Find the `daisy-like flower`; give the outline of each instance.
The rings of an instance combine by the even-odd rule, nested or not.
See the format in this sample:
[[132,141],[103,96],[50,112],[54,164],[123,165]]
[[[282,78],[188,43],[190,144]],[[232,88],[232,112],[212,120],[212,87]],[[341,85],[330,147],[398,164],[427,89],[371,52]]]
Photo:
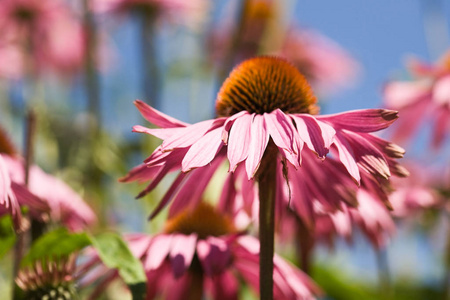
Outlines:
[[172,20],[189,24],[193,22],[197,24],[201,20],[206,8],[206,3],[202,0],[189,1],[177,0],[95,0],[93,3],[93,10],[99,13],[105,13],[110,12],[118,14],[126,14],[135,12],[139,12],[154,16],[171,19]]
[[0,155],[0,207],[1,207],[0,211],[0,215],[3,215],[7,213],[11,215],[16,229],[20,229],[22,221],[22,217],[19,203],[15,194],[12,188],[12,184],[11,180],[9,176],[7,166]]
[[274,161],[287,162],[291,165],[289,173],[301,171],[302,157],[307,155],[308,160],[323,160],[331,149],[335,160],[341,163],[356,183],[360,183],[362,172],[371,178],[386,179],[393,173],[400,173],[396,158],[403,156],[403,149],[369,133],[386,128],[396,120],[398,114],[394,111],[378,109],[361,110],[332,115],[315,116],[318,111],[315,97],[305,79],[294,66],[282,59],[273,57],[259,57],[246,61],[234,69],[223,85],[218,95],[216,107],[218,118],[191,125],[181,122],[161,113],[138,100],[135,104],[146,119],[162,129],[151,129],[138,125],[133,127],[134,131],[153,135],[164,140],[144,164],[135,168],[122,181],[153,181],[139,196],[143,196],[154,188],[167,173],[179,169],[183,171],[169,190],[170,197],[174,196],[181,185],[192,176],[201,181],[198,170],[204,172],[215,172],[218,164],[228,158],[230,172],[234,172],[239,167],[245,169],[246,178],[250,180],[254,179],[265,153],[269,152],[274,153]]
[[10,141],[6,133],[0,127],[0,165],[2,186],[8,186],[12,189],[13,193],[8,193],[4,192],[7,198],[0,197],[0,199],[10,199],[6,204],[11,203],[10,209],[15,209],[10,212],[14,220],[15,216],[20,217],[20,208],[12,203],[16,203],[20,206],[27,206],[31,218],[45,222],[49,221],[47,216],[50,216],[51,220],[61,222],[71,230],[77,231],[82,229],[96,221],[96,217],[90,207],[85,203],[81,197],[72,190],[69,186],[59,179],[46,173],[36,165],[31,166],[29,170],[28,182],[25,186],[25,168],[23,159],[19,156],[14,146]]
[[400,218],[404,218],[415,215],[428,209],[442,207],[445,202],[439,192],[439,190],[444,190],[446,182],[449,182],[449,176],[444,176],[449,171],[441,170],[433,170],[419,164],[413,164],[409,163],[407,168],[411,170],[411,175],[407,178],[397,179],[393,180],[393,184],[395,191],[389,195],[389,200],[392,204],[393,208],[393,216]]
[[386,105],[392,108],[400,111],[403,117],[395,129],[394,138],[403,141],[410,139],[420,126],[422,122],[427,121],[432,123],[432,146],[436,148],[440,147],[448,134],[450,129],[450,50],[434,65],[429,65],[416,60],[411,63],[410,70],[415,80],[411,81],[392,81],[387,84],[384,91],[384,97]]
[[[237,299],[241,278],[257,292],[258,288],[258,264],[259,244],[257,239],[236,231],[232,221],[226,215],[218,213],[213,207],[202,202],[193,210],[186,210],[167,220],[164,233],[154,235],[136,234],[128,235],[127,240],[134,255],[141,259],[148,278],[146,299],[154,299],[160,297],[167,299],[201,299],[205,296],[209,299]],[[306,275],[278,256],[274,256],[274,299],[313,299],[314,295],[321,294],[320,290]],[[106,275],[106,280],[111,280],[117,277],[117,273],[110,273],[110,276]],[[96,274],[106,274],[102,267]]]
[[14,56],[15,59],[21,59],[21,70],[14,70],[13,75],[35,72],[54,70],[64,74],[72,74],[82,67],[84,54],[84,34],[81,26],[64,2],[59,0],[48,0],[44,1],[34,0],[3,0],[0,9],[0,48]]
[[[286,178],[289,163],[294,169],[300,169],[306,151],[316,153],[314,159],[324,159],[331,149],[334,158],[341,163],[354,181],[359,185],[362,177],[366,175],[377,184],[388,179],[391,173],[400,173],[401,169],[395,159],[403,155],[402,149],[370,133],[388,127],[397,117],[397,112],[380,109],[354,111],[332,115],[315,116],[318,111],[315,97],[306,80],[293,65],[283,59],[272,57],[257,57],[243,62],[233,70],[222,86],[217,97],[216,108],[218,118],[189,125],[164,115],[139,101],[135,102],[145,118],[163,129],[151,129],[135,125],[134,131],[148,133],[164,140],[151,156],[140,166],[130,172],[124,181],[137,180],[142,181],[154,179],[140,196],[153,189],[168,172],[181,168],[181,173],[175,180],[158,207],[156,213],[174,197],[189,199],[189,194],[177,196],[177,192],[189,181],[199,186],[208,182],[220,163],[226,157],[229,162],[229,171],[234,172],[238,167],[245,168],[246,178],[258,182],[260,238],[261,244],[261,266],[260,270],[261,288],[272,288],[266,280],[271,280],[273,245],[274,215],[276,206],[281,200],[276,198],[276,193],[281,187],[278,180],[280,172]],[[334,198],[323,197],[328,203],[333,204]],[[269,294],[269,300],[271,291],[261,291],[261,295]],[[281,161],[283,168],[277,167]],[[297,200],[293,198],[291,203]],[[188,201],[181,205],[187,205]]]
[[[50,220],[63,223],[69,229],[73,231],[78,231],[82,230],[96,221],[96,216],[92,210],[78,194],[74,191],[65,183],[59,179],[46,173],[36,165],[32,165],[29,171],[29,178],[27,187],[29,191],[43,202],[47,208],[46,212],[50,215]],[[20,158],[16,158],[9,156],[2,156],[10,172],[11,181],[20,186],[25,187],[24,163]],[[42,215],[42,206],[38,210],[35,205],[29,207],[31,216],[37,216]]]

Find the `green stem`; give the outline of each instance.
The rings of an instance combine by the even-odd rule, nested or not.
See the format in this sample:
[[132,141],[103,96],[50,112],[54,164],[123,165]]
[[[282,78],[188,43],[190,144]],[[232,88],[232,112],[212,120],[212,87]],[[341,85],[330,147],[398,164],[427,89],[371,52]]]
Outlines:
[[310,229],[306,226],[305,226],[304,222],[297,217],[298,231],[296,238],[296,245],[298,256],[300,260],[300,267],[304,273],[311,275],[311,266],[313,254],[314,244],[314,238],[310,231]]
[[88,102],[88,108],[90,113],[94,119],[91,125],[96,132],[100,123],[101,125],[101,116],[100,93],[100,84],[98,75],[96,71],[96,58],[97,54],[96,49],[97,49],[96,28],[94,18],[89,8],[90,0],[83,0],[84,16],[84,23],[86,31],[86,45],[85,72],[85,83]]
[[391,297],[391,277],[389,267],[387,251],[384,247],[384,249],[376,249],[376,259],[378,271],[380,291],[380,295],[383,295],[384,299],[390,299]]
[[150,105],[157,108],[160,108],[159,97],[159,88],[161,85],[161,81],[157,64],[157,53],[154,41],[155,37],[155,17],[153,12],[149,11],[140,11],[141,23],[141,60],[143,64],[142,71],[143,71],[142,78],[143,91],[145,100]]
[[276,171],[276,151],[273,151],[271,145],[269,145],[262,159],[260,167],[257,175],[259,191],[259,228],[260,250],[260,276],[259,280],[260,284],[260,300],[273,300],[273,267],[274,245],[275,210]]

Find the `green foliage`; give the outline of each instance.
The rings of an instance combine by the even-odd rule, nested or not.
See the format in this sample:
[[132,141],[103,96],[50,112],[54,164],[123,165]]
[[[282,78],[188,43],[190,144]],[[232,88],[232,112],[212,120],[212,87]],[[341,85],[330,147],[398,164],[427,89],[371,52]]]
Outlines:
[[78,251],[87,246],[92,245],[98,252],[100,258],[107,267],[117,269],[120,276],[129,287],[133,296],[133,300],[138,300],[145,299],[146,285],[146,276],[141,262],[133,256],[127,245],[118,234],[107,232],[95,236],[91,236],[85,233],[70,233],[65,229],[57,229],[42,236],[32,245],[27,255],[22,259],[22,266],[30,265],[37,261],[50,258],[67,256],[74,252]]
[[107,232],[109,233],[103,233],[91,238],[93,246],[97,249],[100,257],[105,265],[111,268],[116,268],[118,271],[121,277],[129,287],[133,297],[133,300],[141,299],[145,299],[146,285],[146,276],[141,262],[133,256],[126,244],[119,235]]
[[0,258],[2,258],[13,246],[15,242],[16,238],[15,234],[13,229],[11,216],[7,215],[5,216],[0,218]]
[[62,257],[67,256],[74,252],[78,251],[92,243],[88,235],[84,233],[69,233],[64,227],[50,232],[42,236],[35,241],[31,247],[27,255],[23,259],[21,263],[24,266],[33,264],[35,261],[42,260],[54,257]]

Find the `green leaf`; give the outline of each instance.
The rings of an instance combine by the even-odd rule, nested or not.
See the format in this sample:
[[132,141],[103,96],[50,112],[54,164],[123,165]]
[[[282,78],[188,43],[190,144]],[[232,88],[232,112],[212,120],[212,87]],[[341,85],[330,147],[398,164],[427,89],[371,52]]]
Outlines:
[[16,238],[13,228],[11,216],[7,215],[1,218],[0,219],[0,258],[2,258],[13,246],[15,242]]
[[36,261],[46,259],[50,257],[57,257],[66,256],[91,244],[91,241],[88,235],[84,233],[69,233],[64,227],[56,230],[49,232],[42,236],[34,242],[29,251],[22,261],[22,266],[30,265]]
[[120,236],[114,233],[109,232],[107,233],[103,233],[91,238],[92,240],[92,244],[98,252],[100,258],[106,266],[117,269],[121,277],[129,287],[132,294],[133,300],[140,300],[145,299],[146,285],[146,276],[141,262],[132,254],[127,245]]

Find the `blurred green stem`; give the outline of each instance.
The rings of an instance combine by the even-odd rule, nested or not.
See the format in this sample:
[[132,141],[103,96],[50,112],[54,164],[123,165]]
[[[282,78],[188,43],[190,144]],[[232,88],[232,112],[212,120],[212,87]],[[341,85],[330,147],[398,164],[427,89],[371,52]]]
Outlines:
[[377,270],[378,268],[379,284],[380,296],[382,295],[384,299],[390,299],[392,295],[391,281],[391,277],[388,259],[388,256],[386,248],[381,249],[375,249],[376,256]]
[[297,217],[297,229],[298,231],[296,237],[296,245],[297,255],[300,260],[300,267],[302,271],[309,275],[311,274],[311,266],[313,254],[314,246],[314,238],[311,233],[311,229],[307,227],[301,219]]
[[161,85],[161,80],[157,63],[157,53],[155,44],[156,32],[155,22],[156,20],[154,12],[145,10],[139,12],[141,20],[140,34],[141,42],[141,50],[142,72],[142,85],[144,97],[146,102],[153,107],[160,108],[159,89]]
[[[445,300],[449,300],[450,298],[450,230],[447,230],[447,238],[445,251],[444,255],[446,256],[444,257],[445,263],[445,270],[443,286],[443,299]],[[446,214],[448,221],[450,221],[450,215]]]
[[88,101],[88,108],[89,112],[94,119],[95,120],[90,120],[91,124],[93,130],[97,131],[101,121],[100,88],[99,78],[96,69],[97,47],[97,37],[96,39],[97,32],[94,17],[90,9],[90,0],[83,0],[84,18],[84,23],[86,35],[86,51],[84,71],[85,71],[85,84]]

